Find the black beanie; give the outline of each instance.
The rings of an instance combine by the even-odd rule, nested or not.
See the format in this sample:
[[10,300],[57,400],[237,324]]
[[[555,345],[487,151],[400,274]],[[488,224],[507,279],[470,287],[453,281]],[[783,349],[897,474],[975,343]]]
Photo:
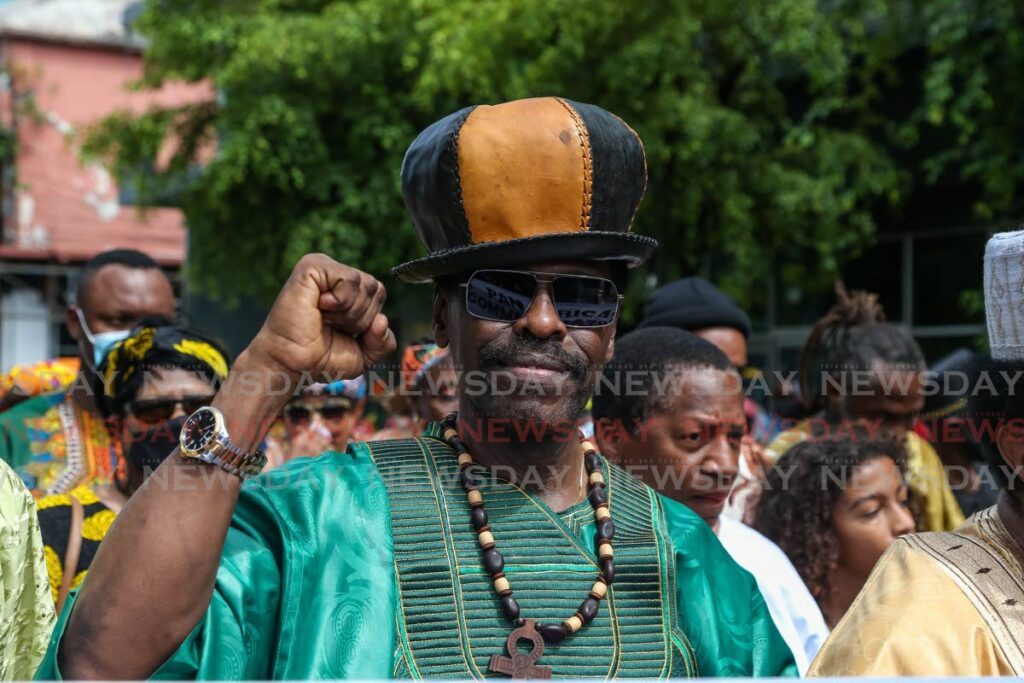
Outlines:
[[724,327],[739,330],[747,339],[751,331],[751,324],[748,316],[733,300],[705,279],[698,277],[690,277],[671,282],[655,290],[645,302],[645,314],[638,327],[668,326],[680,328],[691,332],[712,327]]

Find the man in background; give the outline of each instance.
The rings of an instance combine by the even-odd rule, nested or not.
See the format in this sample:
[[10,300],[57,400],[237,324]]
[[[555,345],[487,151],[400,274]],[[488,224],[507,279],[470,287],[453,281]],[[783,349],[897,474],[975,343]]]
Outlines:
[[304,389],[287,404],[282,414],[281,429],[267,439],[268,468],[276,467],[296,458],[316,456],[325,451],[344,451],[350,442],[363,439],[367,430],[361,423],[366,408],[367,384],[365,377],[361,376],[353,379],[314,384]]
[[654,327],[638,330],[617,340],[612,362],[604,368],[601,387],[630,386],[628,391],[601,390],[594,398],[596,437],[602,454],[662,494],[690,508],[711,527],[734,560],[754,576],[775,624],[789,647],[801,673],[807,669],[828,634],[821,612],[793,565],[779,547],[748,526],[722,514],[738,478],[741,448],[747,429],[742,403],[741,381],[725,354],[708,341],[676,328]]
[[27,399],[0,415],[0,458],[14,468],[35,496],[64,493],[83,483],[109,481],[117,465],[117,457],[95,400],[102,394],[102,384],[97,371],[105,353],[115,344],[128,336],[132,328],[144,317],[155,315],[170,320],[175,314],[174,292],[170,281],[152,258],[136,250],[118,249],[98,254],[84,265],[77,287],[75,302],[66,308],[66,326],[79,347],[80,369],[78,376],[65,390]]
[[[751,332],[751,324],[748,314],[731,298],[702,277],[687,277],[667,284],[654,291],[646,301],[644,319],[638,324],[639,329],[660,326],[674,327],[691,333],[709,342],[722,351],[742,378],[746,379],[749,371],[747,343]],[[738,481],[726,508],[726,514],[736,519],[745,519],[748,509],[755,502],[768,461],[763,446],[771,437],[771,421],[764,409],[749,397],[744,397],[743,406],[749,429],[743,440]]]

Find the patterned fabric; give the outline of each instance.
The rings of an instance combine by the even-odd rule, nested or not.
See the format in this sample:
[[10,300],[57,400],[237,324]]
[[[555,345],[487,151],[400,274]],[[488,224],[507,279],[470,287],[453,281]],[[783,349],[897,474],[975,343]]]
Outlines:
[[866,585],[822,649],[809,674],[823,676],[923,676],[938,677],[1021,676],[1024,672],[1024,553],[1002,523],[994,506],[971,517],[956,532],[915,534],[898,539],[878,563]]
[[[908,432],[906,439],[909,487],[923,502],[923,523],[919,531],[951,531],[964,522],[964,516],[949,485],[942,461],[931,444],[914,432]],[[783,432],[768,446],[767,453],[774,463],[790,448],[810,437],[810,421],[804,420],[791,429]]]
[[997,360],[1024,360],[1024,317],[1021,313],[1024,302],[1024,230],[994,234],[987,242],[984,259],[984,294],[989,344],[992,357]]
[[[435,422],[422,439],[351,445],[347,452],[295,460],[245,483],[225,545],[212,601],[203,620],[153,677],[160,679],[383,679],[442,669],[466,678],[480,677],[479,659],[494,654],[498,606],[492,595],[476,590],[481,569],[478,550],[462,551],[475,533],[465,520],[465,494],[449,495],[455,482],[404,477],[386,484],[381,474],[394,458],[416,460],[433,471],[448,471],[455,461],[454,453],[439,439]],[[775,628],[751,576],[731,561],[708,526],[685,507],[660,497],[617,471],[610,475],[609,496],[624,540],[615,545],[625,560],[590,636],[585,631],[551,648],[540,662],[556,664],[554,675],[563,678],[594,667],[619,676],[651,672],[657,675],[795,675],[793,658]],[[508,488],[489,492],[496,533],[509,554],[507,570],[528,614],[567,614],[576,607],[596,573],[593,557],[594,513],[579,506],[556,516],[537,497]],[[393,521],[420,512],[424,495],[433,498],[434,510],[447,522],[429,527],[429,537]],[[421,650],[424,637],[447,633],[446,651],[468,649],[472,656],[452,662],[430,661],[432,653]],[[59,678],[55,655],[70,608],[65,608],[38,677]],[[471,588],[454,593],[430,576],[409,576],[408,566],[447,566],[450,585]],[[521,537],[535,534],[544,541],[530,545]],[[557,578],[542,581],[546,564]],[[519,515],[532,526],[524,530],[516,521]]]
[[424,343],[422,344],[412,344],[404,350],[401,363],[401,375],[403,387],[406,391],[411,391],[416,387],[430,369],[448,355],[448,349],[440,347],[435,343]]
[[367,381],[365,375],[352,379],[335,381],[328,383],[314,383],[302,391],[300,395],[344,397],[356,401],[366,397],[368,388]]
[[[393,674],[395,678],[484,677],[492,654],[503,654],[511,627],[497,607],[490,578],[480,566],[478,542],[470,521],[470,509],[458,479],[458,466],[448,446],[440,440],[423,439],[424,449],[410,449],[406,440],[374,443],[371,450],[392,500],[404,501],[390,510],[401,605],[396,626],[401,646]],[[657,503],[655,493],[617,468],[608,468],[608,489],[616,523],[615,560],[617,579],[594,621],[563,645],[547,647],[539,663],[566,677],[695,677],[696,659],[686,635],[673,620],[674,567],[665,554],[663,521],[650,514]],[[481,484],[493,533],[505,560],[505,569],[523,613],[542,622],[558,622],[574,613],[598,574],[592,538],[583,533],[594,514],[588,501],[556,514],[542,502],[513,486],[498,482]],[[425,554],[423,538],[436,537],[442,547]],[[436,629],[435,624],[453,621],[449,629]],[[452,597],[440,601],[439,593]]]
[[213,383],[224,380],[228,372],[227,353],[212,341],[189,329],[175,326],[140,326],[132,330],[129,336],[115,344],[103,358],[98,371],[102,377],[105,402],[104,410],[106,414],[122,414],[127,402],[135,398],[143,382],[144,372],[147,368],[171,367],[191,370]]
[[66,494],[59,494],[42,497],[37,503],[39,523],[46,557],[46,565],[53,599],[56,603],[64,576],[63,562],[67,552],[72,516],[71,497],[77,498],[84,508],[84,516],[81,534],[83,538],[78,562],[71,587],[76,588],[81,585],[101,543],[117,514],[102,503],[91,489],[83,485],[78,487]]
[[0,403],[2,403],[4,396],[14,390],[21,396],[29,397],[58,392],[65,392],[79,374],[80,362],[79,358],[57,358],[36,363],[32,365],[12,365],[5,375],[0,376]]
[[49,594],[34,501],[17,476],[6,464],[0,461],[0,680],[20,680],[32,677],[46,650],[46,644],[55,621],[53,603]]
[[0,460],[12,466],[35,497],[67,492],[79,486],[108,483],[112,478],[117,462],[116,452],[105,425],[100,418],[77,407],[68,395],[62,393],[28,399],[0,415]]

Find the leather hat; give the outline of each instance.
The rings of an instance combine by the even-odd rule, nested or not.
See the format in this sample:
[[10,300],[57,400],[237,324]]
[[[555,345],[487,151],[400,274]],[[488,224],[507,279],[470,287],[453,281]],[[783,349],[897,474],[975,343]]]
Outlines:
[[649,259],[658,245],[654,239],[629,232],[647,183],[643,145],[636,133],[619,118],[598,107],[551,96],[464,108],[432,124],[417,137],[405,155],[401,175],[403,197],[417,231],[430,255],[393,267],[391,274],[406,282],[423,283],[438,277],[484,268],[504,268],[555,261],[619,261],[632,268]]

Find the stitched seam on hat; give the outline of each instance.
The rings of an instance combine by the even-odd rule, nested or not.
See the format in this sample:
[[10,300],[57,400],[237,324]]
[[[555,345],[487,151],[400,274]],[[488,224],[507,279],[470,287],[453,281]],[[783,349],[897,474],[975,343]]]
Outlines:
[[617,120],[634,135],[640,146],[644,168],[644,184],[643,189],[637,202],[633,209],[629,224],[626,230],[631,230],[636,213],[643,198],[646,193],[649,177],[647,170],[646,156],[642,140],[638,134],[631,126],[618,116],[611,112],[607,112]]
[[566,110],[572,119],[579,135],[583,162],[583,173],[584,193],[581,214],[580,226],[582,230],[589,230],[590,224],[592,196],[592,162],[589,132],[577,111],[562,98],[555,98]]
[[456,121],[453,133],[449,136],[449,151],[452,156],[455,173],[453,188],[453,200],[460,209],[467,244],[472,243],[472,235],[463,201],[463,196],[461,182],[461,172],[458,151],[458,143],[464,124],[468,117],[477,107],[471,107]]

